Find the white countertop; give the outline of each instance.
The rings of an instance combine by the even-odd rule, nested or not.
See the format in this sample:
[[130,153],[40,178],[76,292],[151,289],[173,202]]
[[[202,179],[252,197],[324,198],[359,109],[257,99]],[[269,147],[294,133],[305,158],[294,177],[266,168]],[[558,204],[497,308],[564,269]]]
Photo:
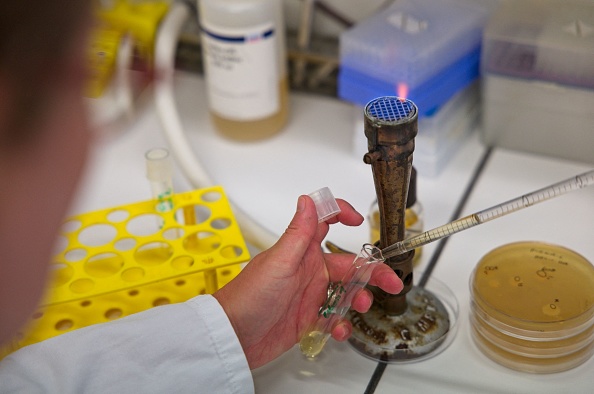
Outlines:
[[[203,79],[181,72],[177,77],[176,93],[181,116],[193,149],[217,184],[221,184],[232,201],[274,233],[281,234],[292,217],[298,196],[328,185],[336,197],[345,198],[366,216],[375,196],[371,168],[352,153],[353,112],[351,106],[336,99],[294,93],[291,97],[290,121],[286,128],[274,138],[256,143],[238,143],[223,139],[215,132],[208,119]],[[468,320],[469,306],[468,282],[471,271],[481,257],[494,248],[510,242],[525,240],[544,241],[568,247],[594,262],[594,187],[560,197],[456,235],[449,240],[432,274],[444,283],[456,294],[460,307],[459,329],[451,345],[441,353],[427,360],[415,363],[387,365],[375,393],[451,392],[578,393],[592,392],[594,385],[594,358],[568,372],[540,375],[512,371],[491,361],[479,351],[471,340]],[[154,106],[150,102],[138,110],[137,118],[123,129],[102,135],[94,151],[73,214],[150,199],[150,189],[144,173],[144,153],[152,147],[167,146]],[[257,393],[325,393],[330,392],[363,393],[377,364],[355,353],[348,344],[330,341],[319,360],[312,362],[304,359],[296,348],[268,365],[253,372]],[[472,193],[462,214],[472,213],[591,169],[589,164],[495,149]],[[418,175],[418,197],[424,208],[426,230],[448,222],[484,150],[476,131],[464,144],[437,178]],[[327,238],[346,249],[357,250],[369,237],[369,227],[366,222],[358,228],[333,226]],[[422,272],[437,244],[425,246],[420,266],[414,269]],[[177,192],[191,188],[178,170],[173,181]]]

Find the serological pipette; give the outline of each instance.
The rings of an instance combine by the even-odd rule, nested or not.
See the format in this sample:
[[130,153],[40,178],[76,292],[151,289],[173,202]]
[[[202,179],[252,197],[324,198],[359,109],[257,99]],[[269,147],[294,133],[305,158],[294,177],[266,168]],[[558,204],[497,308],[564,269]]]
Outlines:
[[464,217],[414,236],[395,243],[381,250],[384,259],[402,254],[435,241],[478,225],[507,215],[522,209],[575,190],[581,189],[594,184],[594,169],[585,173],[570,178],[516,198]]
[[319,355],[330,336],[332,330],[335,325],[349,310],[353,299],[357,292],[366,286],[376,265],[384,261],[379,249],[369,244],[365,244],[359,254],[358,254],[347,272],[339,282],[331,283],[328,292],[328,296],[325,302],[319,310],[317,319],[310,325],[300,341],[300,348],[303,354],[309,358],[313,358]]

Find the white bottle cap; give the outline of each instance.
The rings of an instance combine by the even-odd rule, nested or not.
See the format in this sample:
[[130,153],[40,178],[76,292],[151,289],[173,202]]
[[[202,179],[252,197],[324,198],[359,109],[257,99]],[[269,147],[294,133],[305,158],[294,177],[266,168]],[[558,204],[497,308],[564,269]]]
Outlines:
[[323,188],[309,194],[315,204],[319,223],[339,214],[341,211],[332,193],[328,187]]

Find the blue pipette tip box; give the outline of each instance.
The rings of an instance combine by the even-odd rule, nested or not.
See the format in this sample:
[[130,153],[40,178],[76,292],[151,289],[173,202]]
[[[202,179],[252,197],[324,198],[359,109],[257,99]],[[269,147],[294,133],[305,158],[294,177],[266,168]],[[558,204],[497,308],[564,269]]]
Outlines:
[[340,35],[340,67],[338,81],[338,94],[340,98],[361,106],[378,96],[397,96],[411,99],[419,109],[419,117],[430,116],[446,102],[478,78],[482,31],[496,3],[488,1],[480,2],[468,0],[402,0],[359,23]]

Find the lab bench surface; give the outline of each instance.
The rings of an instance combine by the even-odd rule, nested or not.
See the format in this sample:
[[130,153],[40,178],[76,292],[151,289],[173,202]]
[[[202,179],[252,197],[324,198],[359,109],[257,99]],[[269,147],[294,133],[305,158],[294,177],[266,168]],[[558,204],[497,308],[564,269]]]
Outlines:
[[[242,143],[226,140],[218,135],[209,122],[203,79],[194,75],[179,73],[176,77],[176,98],[182,121],[193,150],[213,179],[222,186],[235,204],[274,233],[281,235],[292,217],[298,196],[328,186],[336,197],[344,198],[366,216],[375,197],[371,168],[352,153],[353,110],[350,105],[335,99],[298,93],[291,94],[290,121],[279,134],[265,141]],[[594,357],[570,371],[551,374],[529,374],[508,369],[493,362],[481,353],[471,340],[469,319],[469,276],[480,258],[493,249],[506,243],[528,240],[548,242],[567,247],[594,261],[594,188],[577,191],[469,230],[451,237],[436,260],[432,276],[445,283],[456,296],[460,310],[458,331],[450,346],[435,356],[421,362],[388,364],[381,375],[375,375],[375,393],[437,392],[442,393],[587,393],[594,387]],[[494,148],[477,178],[472,178],[486,151],[475,131],[463,144],[438,177],[426,177],[419,173],[417,195],[424,208],[425,228],[429,229],[448,222],[472,179],[469,196],[461,215],[475,212],[589,170],[587,164]],[[152,101],[139,108],[136,118],[122,129],[99,134],[78,197],[73,206],[73,214],[149,199],[151,194],[144,168],[144,153],[152,147],[168,147]],[[296,347],[268,365],[253,371],[257,393],[364,393],[378,364],[357,354],[347,343],[337,343],[331,339],[317,361],[306,360]],[[345,249],[358,251],[362,243],[369,242],[369,229],[366,221],[359,227],[333,226],[327,238]],[[435,243],[424,247],[422,258],[415,270],[418,279],[437,249]],[[175,191],[185,191],[191,187],[176,166],[174,185]]]

